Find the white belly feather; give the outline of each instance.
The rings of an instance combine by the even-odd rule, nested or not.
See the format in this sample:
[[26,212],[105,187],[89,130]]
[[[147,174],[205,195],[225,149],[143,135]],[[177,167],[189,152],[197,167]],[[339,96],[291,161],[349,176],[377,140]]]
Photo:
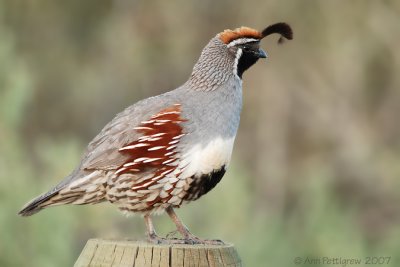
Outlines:
[[194,175],[209,174],[214,170],[219,170],[223,166],[227,167],[230,161],[234,142],[234,137],[227,139],[218,138],[210,142],[206,146],[199,144],[194,146],[186,153],[182,156],[182,160],[179,165],[177,169],[184,170],[179,177],[185,178],[190,177]]

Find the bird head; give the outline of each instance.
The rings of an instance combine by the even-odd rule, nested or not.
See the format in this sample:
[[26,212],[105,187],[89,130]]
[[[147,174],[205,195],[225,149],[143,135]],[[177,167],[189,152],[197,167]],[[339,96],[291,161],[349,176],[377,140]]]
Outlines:
[[277,23],[267,27],[261,32],[248,27],[241,27],[234,30],[226,30],[217,35],[221,42],[225,44],[231,54],[235,57],[234,66],[237,75],[241,78],[244,71],[246,70],[258,61],[258,59],[267,57],[267,53],[260,48],[260,41],[267,36],[274,33],[277,33],[281,35],[277,43],[282,43],[286,39],[291,40],[293,37],[292,29],[287,23]]
[[243,72],[253,65],[261,58],[266,58],[267,54],[260,47],[260,41],[270,34],[277,33],[281,35],[279,39],[278,43],[282,43],[286,39],[291,40],[293,36],[291,27],[285,23],[277,23],[267,27],[261,32],[251,28],[246,27],[242,27],[232,30],[225,30],[213,37],[205,47],[202,52],[199,59],[195,65],[189,81],[190,87],[199,90],[208,91],[213,90],[226,83],[233,75],[241,80]]

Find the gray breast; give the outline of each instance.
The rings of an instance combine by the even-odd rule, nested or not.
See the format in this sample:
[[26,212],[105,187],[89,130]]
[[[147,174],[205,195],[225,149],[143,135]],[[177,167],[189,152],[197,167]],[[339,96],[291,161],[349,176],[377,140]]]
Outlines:
[[190,90],[182,94],[182,103],[183,107],[182,117],[187,119],[188,121],[184,123],[184,128],[189,134],[182,139],[182,143],[197,143],[206,144],[218,137],[225,139],[234,138],[238,129],[240,118],[240,114],[242,107],[242,90],[241,81],[236,78],[232,77],[227,83],[212,91],[196,91]]
[[179,159],[179,164],[178,168],[182,171],[180,177],[184,178],[208,174],[229,164],[233,147],[234,141],[239,124],[242,101],[241,81],[232,79],[229,83],[214,91],[182,91],[181,97],[182,109],[182,117],[187,120],[183,125],[185,135],[181,140],[178,147]]

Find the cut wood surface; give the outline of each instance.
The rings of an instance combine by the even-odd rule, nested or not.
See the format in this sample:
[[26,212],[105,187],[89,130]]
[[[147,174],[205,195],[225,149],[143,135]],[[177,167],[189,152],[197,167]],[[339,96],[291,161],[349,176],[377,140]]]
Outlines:
[[186,245],[182,244],[164,245],[156,245],[140,241],[90,239],[82,251],[74,266],[76,267],[99,266],[106,267],[110,266],[121,267],[187,267],[231,267],[242,266],[240,258],[234,246],[230,244],[220,245]]

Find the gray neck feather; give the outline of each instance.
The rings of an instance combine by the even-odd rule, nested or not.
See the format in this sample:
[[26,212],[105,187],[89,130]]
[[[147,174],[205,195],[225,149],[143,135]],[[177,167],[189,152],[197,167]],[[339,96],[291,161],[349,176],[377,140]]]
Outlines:
[[203,50],[201,54],[199,59],[195,65],[192,72],[191,76],[187,82],[188,85],[195,90],[208,91],[214,90],[220,86],[225,83],[234,76],[233,72],[234,68],[234,63],[235,59],[233,55],[229,52],[227,46],[221,42],[218,35],[211,40]]

